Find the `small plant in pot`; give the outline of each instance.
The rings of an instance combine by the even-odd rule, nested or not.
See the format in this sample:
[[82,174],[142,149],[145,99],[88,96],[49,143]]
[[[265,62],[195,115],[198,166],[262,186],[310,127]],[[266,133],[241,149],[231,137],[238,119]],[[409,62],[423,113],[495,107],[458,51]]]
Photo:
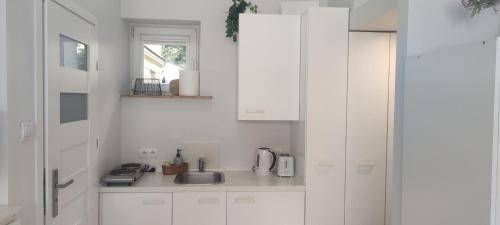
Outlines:
[[497,11],[496,6],[500,1],[500,0],[462,0],[462,5],[467,9],[471,10],[472,12],[472,17],[477,15],[478,14],[482,11],[488,8],[493,8],[493,10]]
[[227,18],[226,19],[226,37],[228,37],[232,38],[235,43],[238,39],[239,25],[239,14],[244,13],[257,13],[257,6],[252,4],[251,2],[248,2],[244,0],[232,0],[233,3],[229,9]]

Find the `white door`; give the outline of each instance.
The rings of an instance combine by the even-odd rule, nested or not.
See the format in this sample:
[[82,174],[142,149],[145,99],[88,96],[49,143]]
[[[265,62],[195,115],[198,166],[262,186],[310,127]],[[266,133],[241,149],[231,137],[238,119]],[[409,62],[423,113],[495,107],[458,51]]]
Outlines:
[[389,101],[390,48],[391,34],[387,33],[350,32],[349,51],[348,98],[347,111],[346,171],[346,176],[345,225],[385,225],[387,149]]
[[96,60],[97,45],[95,41],[95,20],[89,19],[89,15],[67,0],[48,0],[45,5],[46,13],[46,26],[45,30],[46,42],[45,63],[46,67],[45,82],[45,121],[46,187],[46,225],[66,225],[73,224],[83,225],[96,223],[91,210],[98,207],[96,203],[94,207],[89,202],[97,203],[95,189],[91,191],[90,180],[92,172],[89,165],[97,149],[95,141],[97,126],[95,126],[95,79],[97,75]]

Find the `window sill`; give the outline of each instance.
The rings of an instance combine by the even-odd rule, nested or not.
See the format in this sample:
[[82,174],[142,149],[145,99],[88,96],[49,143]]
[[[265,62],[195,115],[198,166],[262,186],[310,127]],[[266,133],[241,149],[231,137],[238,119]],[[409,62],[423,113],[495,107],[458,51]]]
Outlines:
[[174,96],[170,95],[156,96],[138,95],[122,95],[122,98],[144,98],[163,99],[185,99],[189,100],[193,99],[206,100],[214,99],[213,98],[212,96]]

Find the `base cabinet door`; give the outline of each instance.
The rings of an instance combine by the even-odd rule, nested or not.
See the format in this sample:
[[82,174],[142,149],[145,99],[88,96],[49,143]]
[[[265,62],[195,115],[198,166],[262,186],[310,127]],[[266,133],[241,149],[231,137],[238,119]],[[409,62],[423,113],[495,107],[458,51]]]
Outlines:
[[227,192],[227,225],[304,225],[304,206],[305,196],[304,192]]
[[173,194],[173,225],[226,225],[226,192],[182,192]]
[[168,225],[172,225],[172,193],[102,193],[101,225]]

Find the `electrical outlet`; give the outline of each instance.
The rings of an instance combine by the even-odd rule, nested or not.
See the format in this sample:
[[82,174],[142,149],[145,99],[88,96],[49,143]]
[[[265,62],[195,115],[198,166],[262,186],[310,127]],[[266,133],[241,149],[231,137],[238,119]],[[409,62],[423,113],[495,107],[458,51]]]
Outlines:
[[147,149],[140,149],[139,152],[140,158],[149,158],[149,150]]
[[150,149],[149,150],[149,157],[152,158],[157,158],[158,156],[158,149],[152,149],[154,148]]
[[157,158],[158,156],[158,149],[152,148],[143,148],[139,150],[139,152],[140,158],[147,159]]

